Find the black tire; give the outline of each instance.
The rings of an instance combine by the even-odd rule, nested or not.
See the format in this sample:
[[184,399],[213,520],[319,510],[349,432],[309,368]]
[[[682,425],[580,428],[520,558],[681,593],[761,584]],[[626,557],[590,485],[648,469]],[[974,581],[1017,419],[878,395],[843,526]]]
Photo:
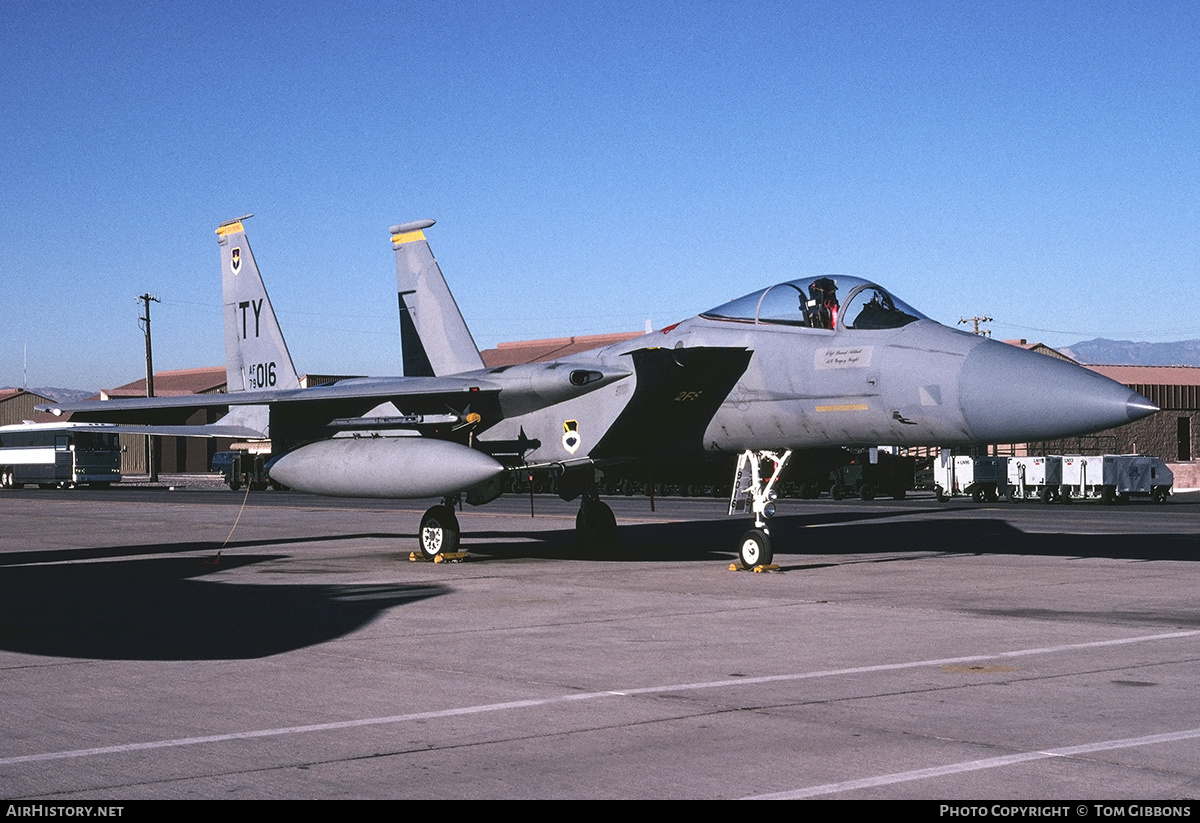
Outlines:
[[1046,504],[1049,504],[1053,502],[1055,496],[1052,488],[1046,485],[1042,490],[1039,496],[1041,501]]
[[610,549],[618,544],[616,519],[610,507],[602,501],[584,499],[576,518],[576,540],[581,547],[592,549]]
[[241,487],[241,483],[239,479],[232,478],[228,481],[228,485],[231,490],[237,492]]
[[985,500],[989,503],[994,503],[998,502],[1000,496],[997,487],[990,484],[984,491]]
[[1152,501],[1157,504],[1162,504],[1167,501],[1169,494],[1169,488],[1164,486],[1156,486],[1152,488],[1151,497]]
[[861,500],[868,502],[874,500],[876,496],[876,490],[873,484],[864,484],[859,491],[859,496]]
[[1072,490],[1070,486],[1062,485],[1055,496],[1056,500],[1065,504],[1071,502],[1072,498]]
[[891,492],[891,496],[896,500],[904,500],[906,497],[906,489],[900,488],[902,489],[896,489]]
[[971,492],[972,500],[976,503],[981,503],[984,499],[984,489],[980,486],[974,486]]
[[431,560],[440,554],[450,554],[458,551],[460,530],[454,511],[446,505],[439,505],[430,508],[422,517],[418,535],[418,543],[421,554],[425,558]]
[[757,566],[769,565],[773,559],[773,553],[769,537],[762,529],[751,529],[744,534],[739,542],[738,555],[742,566],[746,569],[751,569]]
[[1112,485],[1105,485],[1102,489],[1102,505],[1112,505],[1117,501],[1116,487]]
[[950,497],[940,485],[935,485],[935,494],[936,498],[939,503],[945,503],[949,501]]
[[1008,503],[1013,504],[1017,503],[1021,499],[1018,493],[1014,488],[1010,487],[1006,494],[1006,498]]
[[0,470],[0,488],[7,489],[12,489],[17,487],[15,483],[14,474],[13,470],[8,467],[2,467]]
[[845,488],[839,484],[836,483],[831,486],[830,492],[830,496],[833,500],[838,501],[843,500],[845,496]]

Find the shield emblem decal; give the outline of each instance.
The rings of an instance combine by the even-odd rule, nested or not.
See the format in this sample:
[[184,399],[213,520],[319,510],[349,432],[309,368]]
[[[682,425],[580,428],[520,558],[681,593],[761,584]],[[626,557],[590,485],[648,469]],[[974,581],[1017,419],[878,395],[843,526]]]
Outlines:
[[578,432],[578,423],[574,420],[570,420],[563,423],[564,433],[562,439],[562,443],[565,450],[569,453],[574,454],[578,449],[581,443],[581,439]]
[[240,267],[240,247],[233,247],[231,254],[231,260],[232,270],[234,274],[238,274]]

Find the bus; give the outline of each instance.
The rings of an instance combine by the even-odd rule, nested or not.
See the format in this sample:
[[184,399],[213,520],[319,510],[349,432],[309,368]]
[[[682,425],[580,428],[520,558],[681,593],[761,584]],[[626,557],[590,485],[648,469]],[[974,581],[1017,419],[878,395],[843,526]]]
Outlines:
[[70,488],[80,484],[103,488],[120,481],[121,447],[111,425],[92,423],[28,423],[0,426],[0,488],[19,489],[28,483],[36,483],[42,488]]

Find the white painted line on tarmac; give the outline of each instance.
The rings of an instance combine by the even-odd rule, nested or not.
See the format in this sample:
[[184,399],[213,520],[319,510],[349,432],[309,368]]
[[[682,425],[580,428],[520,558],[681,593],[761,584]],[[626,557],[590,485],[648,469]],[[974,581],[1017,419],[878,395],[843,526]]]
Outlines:
[[756,677],[740,677],[721,680],[580,693],[389,716],[278,728],[190,737],[0,758],[0,766],[134,752],[249,739],[276,737],[287,735],[393,724],[538,707],[617,696],[651,695],[782,682],[960,664],[1191,637],[1200,635],[1200,629],[1150,635],[950,658],[931,659],[898,663]]
[[857,789],[878,787],[899,783],[1006,766],[1014,764],[1059,757],[1066,757],[1103,751],[1191,739],[1200,737],[1200,728],[1182,731],[1078,745],[1042,751],[1033,751],[966,762],[879,776],[745,798],[755,800],[784,799],[802,799],[840,793]]

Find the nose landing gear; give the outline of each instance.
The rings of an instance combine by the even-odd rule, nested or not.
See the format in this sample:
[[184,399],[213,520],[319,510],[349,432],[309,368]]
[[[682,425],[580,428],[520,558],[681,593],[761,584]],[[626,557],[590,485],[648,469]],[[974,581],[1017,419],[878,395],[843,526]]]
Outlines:
[[[739,561],[744,569],[760,568],[772,564],[773,554],[767,522],[775,513],[774,501],[777,497],[774,487],[792,454],[791,449],[781,453],[748,450],[740,454],[728,514],[749,513],[754,517],[754,527],[743,535],[738,545]],[[763,467],[768,461],[774,465],[773,471],[764,482]]]

